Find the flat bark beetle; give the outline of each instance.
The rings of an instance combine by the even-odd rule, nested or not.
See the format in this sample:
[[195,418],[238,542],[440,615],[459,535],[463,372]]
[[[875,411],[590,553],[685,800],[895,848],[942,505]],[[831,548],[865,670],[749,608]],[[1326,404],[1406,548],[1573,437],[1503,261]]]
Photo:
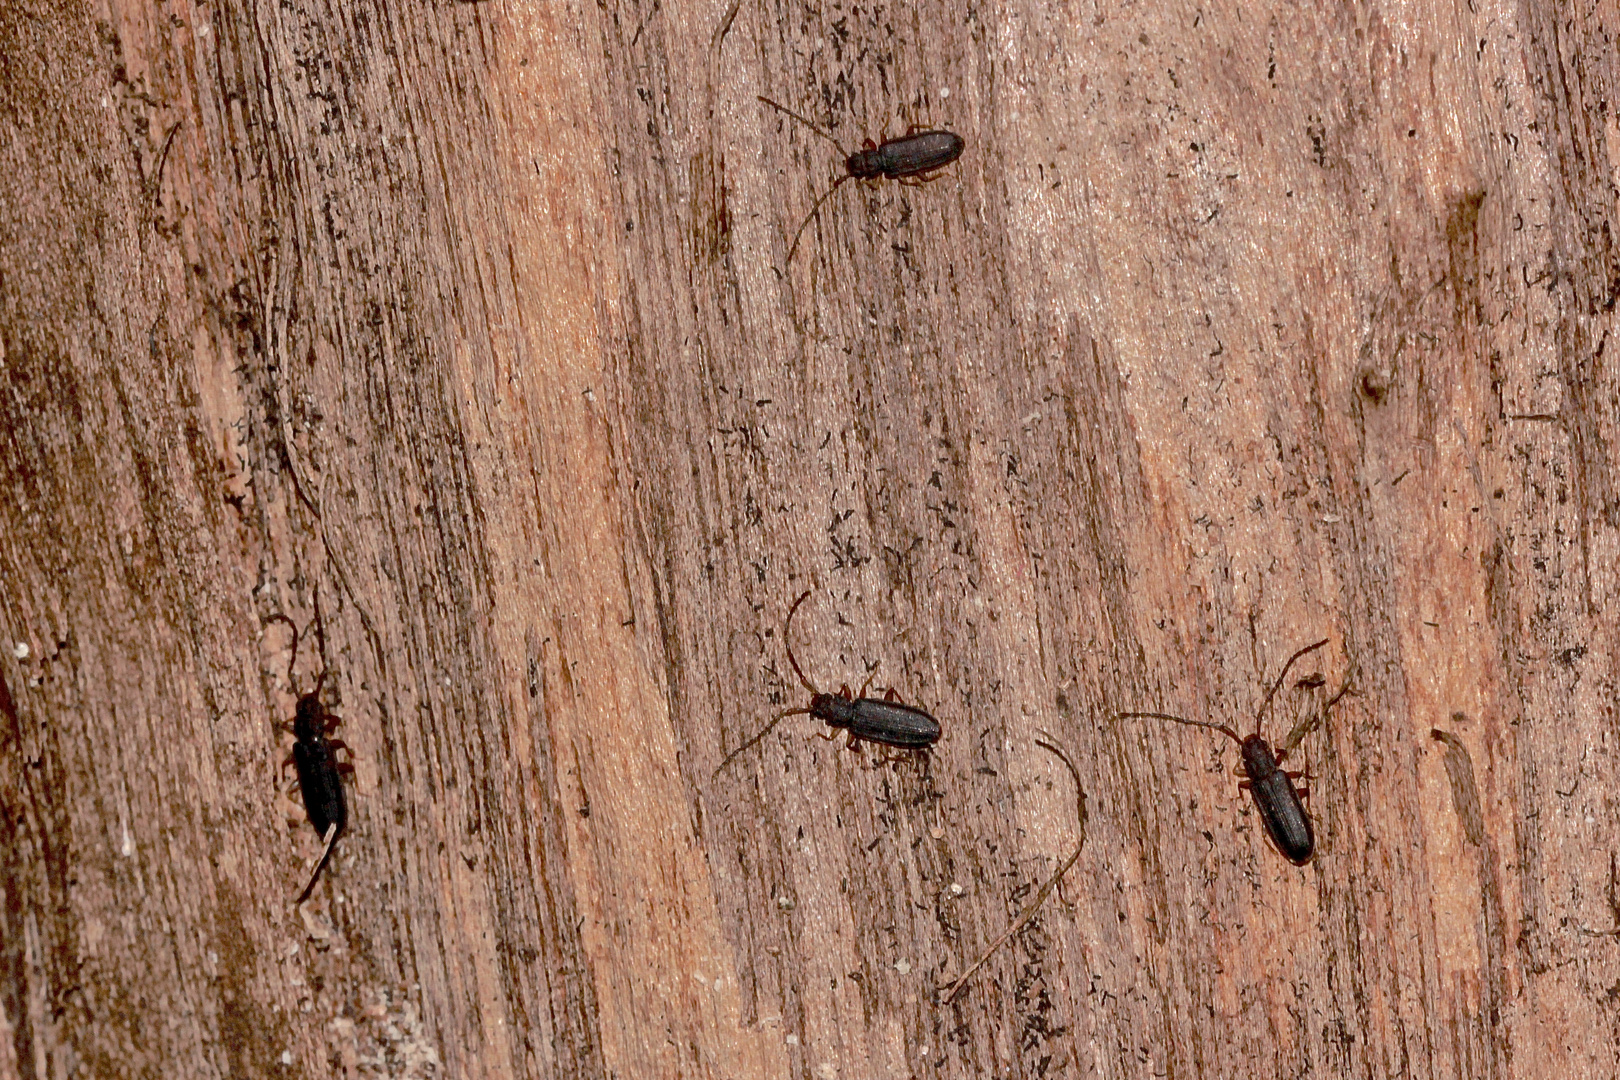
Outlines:
[[858,696],[852,693],[846,683],[837,694],[819,692],[804,674],[792,652],[789,633],[793,616],[810,593],[808,589],[795,600],[784,623],[783,639],[789,662],[803,686],[811,693],[811,701],[807,707],[789,709],[777,714],[764,729],[726,756],[714,772],[716,776],[735,758],[758,743],[786,716],[808,714],[822,720],[836,732],[822,735],[827,739],[837,738],[836,730],[846,730],[850,749],[863,740],[906,750],[925,750],[935,744],[942,734],[939,722],[923,709],[901,703],[891,687],[881,699],[864,696],[871,679]]
[[[1306,865],[1314,856],[1314,830],[1301,799],[1309,790],[1295,787],[1293,781],[1305,775],[1299,772],[1287,772],[1279,767],[1283,759],[1309,728],[1302,724],[1275,753],[1261,734],[1262,717],[1295,661],[1328,644],[1328,638],[1300,649],[1289,658],[1277,680],[1269,690],[1256,716],[1255,733],[1241,738],[1230,726],[1154,712],[1123,712],[1117,718],[1153,718],[1216,730],[1233,739],[1240,747],[1244,779],[1239,786],[1249,792],[1272,845],[1281,855],[1296,866]],[[1349,691],[1346,686],[1323,709],[1324,714]],[[1322,683],[1314,678],[1301,683],[1319,687]]]
[[[353,765],[337,760],[337,751],[349,749],[344,742],[329,737],[341,722],[340,718],[328,711],[322,702],[321,692],[326,674],[324,667],[324,632],[321,626],[317,599],[316,629],[323,659],[323,670],[313,690],[298,697],[293,721],[278,726],[293,733],[295,740],[291,753],[282,763],[283,772],[290,763],[297,773],[296,785],[308,818],[324,845],[323,851],[295,904],[301,904],[306,900],[330,856],[336,840],[347,825],[347,804],[342,775],[353,773]],[[293,630],[292,656],[289,662],[289,684],[296,688],[293,671],[297,655],[299,635],[296,627],[285,615],[272,616],[289,624]]]
[[[847,181],[853,179],[888,179],[906,183],[920,184],[935,178],[937,171],[955,162],[965,152],[965,140],[954,132],[938,129],[925,129],[912,125],[905,136],[875,144],[869,139],[864,140],[862,149],[847,155],[844,163],[846,174],[835,181],[830,189],[816,201],[796,232],[787,259],[791,263],[805,228],[826,201]],[[756,95],[760,101],[802,123],[837,146],[837,140],[806,118],[768,98]]]

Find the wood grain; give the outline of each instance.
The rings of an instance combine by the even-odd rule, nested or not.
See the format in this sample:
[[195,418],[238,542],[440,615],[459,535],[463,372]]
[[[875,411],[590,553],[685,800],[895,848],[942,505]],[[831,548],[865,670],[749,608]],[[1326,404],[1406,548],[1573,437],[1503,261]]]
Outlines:
[[[1620,287],[1620,138],[1614,4],[1186,8],[745,3],[20,3],[0,11],[0,946],[0,1077],[1322,1076],[1606,1077],[1620,1071],[1615,611],[1620,603],[1620,386],[1611,339]],[[1247,726],[1283,659],[1324,635],[1319,689],[1287,689],[1265,724],[1275,739],[1348,683],[1353,689],[1296,752],[1309,766],[1320,853],[1301,870],[1269,851],[1218,734],[1112,715],[1147,709]],[[806,694],[785,662],[782,619],[804,588],[793,648],[817,687],[888,685],[941,718],[946,735],[929,758],[879,765],[792,717],[716,776],[722,757]],[[320,847],[282,778],[293,701],[318,683],[356,765],[349,828],[308,905],[291,903]],[[762,93],[807,114],[848,149],[919,123],[962,133],[968,153],[932,184],[844,184],[785,260],[795,228],[842,169],[838,148],[755,100]],[[1043,730],[1075,760],[1087,814],[1084,846],[1064,885],[947,1004],[940,991],[996,941],[1081,840],[1073,778],[1034,742]]]

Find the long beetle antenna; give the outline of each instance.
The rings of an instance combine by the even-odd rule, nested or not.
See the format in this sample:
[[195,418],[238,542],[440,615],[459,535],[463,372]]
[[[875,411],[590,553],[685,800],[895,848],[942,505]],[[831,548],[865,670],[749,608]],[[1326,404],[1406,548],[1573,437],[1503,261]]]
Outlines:
[[[844,176],[837,178],[829,190],[817,199],[811,210],[802,221],[796,232],[786,262],[791,262],[806,228],[824,203],[833,196],[843,183],[854,178],[853,174],[847,172]],[[819,135],[843,149],[835,138],[829,133],[799,114],[766,97],[756,95],[760,101],[797,120]]]
[[848,174],[836,180],[831,188],[818,199],[797,230],[786,261],[791,262],[804,232],[808,225],[815,217],[824,203],[833,196],[843,183],[853,178],[853,174]]
[[813,696],[820,693],[804,674],[797,663],[791,648],[790,627],[794,615],[804,600],[810,596],[810,590],[806,590],[795,601],[791,607],[784,625],[783,637],[784,645],[790,663],[802,684]]
[[1192,720],[1169,714],[1154,712],[1124,712],[1116,714],[1116,719],[1139,718],[1154,718],[1178,723],[1190,726],[1209,728],[1221,732],[1242,745],[1243,740],[1233,729],[1226,725],[1205,721]]
[[[292,640],[288,665],[288,685],[295,697],[301,697],[296,688],[295,673],[301,635],[295,622],[283,612],[278,611],[268,616],[267,621],[278,621],[286,623],[292,632]],[[319,597],[318,584],[314,590],[314,600],[315,614],[313,625],[316,632],[317,644],[323,669],[317,680],[314,693],[318,694],[323,686],[326,675],[324,625],[322,618]]]
[[1323,639],[1312,644],[1305,646],[1294,653],[1285,664],[1277,679],[1272,685],[1256,715],[1255,732],[1259,733],[1262,720],[1265,711],[1270,705],[1275,695],[1280,689],[1292,665],[1302,657],[1329,644],[1330,639]]
[[756,95],[758,100],[797,120],[836,146],[840,145],[836,139],[825,130],[794,111],[764,96]]
[[[711,780],[718,776],[731,761],[757,744],[768,735],[781,720],[789,716],[811,713],[812,709],[801,707],[786,710],[775,715],[763,729],[725,757],[711,776]],[[791,649],[790,630],[792,619],[801,604],[810,594],[810,590],[806,590],[794,602],[785,621],[783,635],[784,644],[790,664],[802,684],[813,696],[819,693],[804,674],[798,664]]]
[[711,776],[711,780],[718,776],[731,761],[760,742],[784,718],[792,715],[807,714],[812,711],[807,708],[794,708],[782,712],[773,717],[766,727],[724,758]]
[[[1291,656],[1268,691],[1256,715],[1255,732],[1259,734],[1263,717],[1285,680],[1292,665],[1302,657],[1329,644],[1330,639],[1324,639],[1299,649]],[[1244,741],[1230,726],[1207,721],[1193,720],[1169,714],[1154,712],[1123,712],[1116,715],[1116,719],[1137,718],[1152,718],[1216,730],[1231,738],[1241,746]]]

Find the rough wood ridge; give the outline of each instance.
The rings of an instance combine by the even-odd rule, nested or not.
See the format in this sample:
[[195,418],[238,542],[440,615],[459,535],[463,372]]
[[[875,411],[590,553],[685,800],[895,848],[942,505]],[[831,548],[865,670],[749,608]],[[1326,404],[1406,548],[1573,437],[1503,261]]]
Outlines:
[[[1324,1077],[1620,1076],[1620,757],[1615,629],[1620,608],[1620,145],[1614,3],[1100,7],[786,0],[52,2],[0,4],[0,1077]],[[1267,738],[1304,731],[1289,767],[1309,766],[1315,859],[1296,868],[1269,849],[1225,738],[1115,713],[1153,711],[1244,728],[1288,655],[1326,637],[1277,694]],[[794,654],[819,687],[891,687],[943,727],[927,758],[850,752],[795,714],[716,775],[724,756],[805,697],[782,648],[786,609],[806,589]],[[345,826],[306,904],[293,904],[322,847],[282,774],[299,695],[316,686],[353,763]],[[919,125],[956,132],[967,149],[932,182],[849,181],[793,236],[857,149]],[[757,99],[762,94],[826,128],[836,147]]]

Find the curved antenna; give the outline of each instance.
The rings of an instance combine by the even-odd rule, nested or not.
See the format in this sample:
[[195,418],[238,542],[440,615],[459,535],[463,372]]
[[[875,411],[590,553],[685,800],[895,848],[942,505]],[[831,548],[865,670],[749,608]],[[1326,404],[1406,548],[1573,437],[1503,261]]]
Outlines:
[[[811,714],[812,709],[806,707],[786,710],[775,715],[763,729],[725,757],[711,776],[711,780],[719,775],[731,761],[757,744],[770,733],[783,718],[793,715]],[[784,624],[783,637],[784,645],[790,664],[803,686],[814,696],[820,693],[810,682],[797,663],[791,648],[790,634],[791,622],[799,607],[811,595],[811,590],[807,590],[796,598],[790,609]]]
[[[1045,882],[1019,916],[973,965],[967,969],[949,986],[941,989],[941,1004],[948,1004],[955,998],[970,977],[983,966],[1003,943],[1023,928],[1035,915],[1055,887],[1060,889],[1063,877],[1079,858],[1085,844],[1085,828],[1087,819],[1085,793],[1081,785],[1079,772],[1067,753],[1043,731],[1035,740],[1036,744],[1056,754],[1069,769],[1076,783],[1078,817],[1080,830],[1080,840],[1073,852]],[[1153,714],[1125,714],[1130,715],[1157,715]]]
[[830,189],[817,200],[797,230],[786,261],[790,262],[795,254],[804,230],[819,211],[821,207],[839,188],[846,181],[853,178],[853,174],[847,174],[836,180]]
[[278,621],[286,623],[291,630],[293,636],[290,657],[288,665],[288,684],[293,693],[297,696],[296,685],[294,681],[294,675],[300,635],[297,626],[289,616],[279,611],[268,616],[265,622]]
[[[844,182],[852,178],[850,173],[836,180],[831,188],[817,200],[796,231],[786,262],[791,263],[805,229],[824,203],[833,195]],[[756,95],[758,100],[797,120],[824,138],[843,149],[837,140],[826,131],[799,114],[764,96]]]
[[808,708],[795,708],[778,713],[763,729],[725,757],[711,776],[711,780],[718,776],[731,761],[757,744],[770,733],[781,719],[791,715],[808,714],[812,711]]
[[[295,679],[296,659],[298,654],[301,634],[293,620],[283,612],[278,611],[268,616],[267,621],[280,621],[286,623],[292,631],[293,637],[288,666],[288,685],[295,697],[307,696],[298,693]],[[326,653],[326,645],[324,635],[324,624],[321,614],[318,583],[314,588],[315,617],[312,621],[316,632],[318,649],[323,668],[312,693],[319,694],[327,674]]]
[[1260,733],[1263,715],[1286,678],[1288,672],[1295,661],[1308,654],[1329,644],[1330,638],[1322,640],[1306,646],[1295,652],[1285,664],[1277,679],[1268,692],[1260,708],[1257,712],[1255,729],[1256,735]]
[[1241,745],[1244,740],[1236,732],[1227,725],[1187,719],[1169,714],[1154,712],[1123,712],[1116,715],[1116,719],[1137,718],[1155,718],[1191,726],[1205,727],[1222,732]]
[[791,607],[784,625],[783,640],[789,662],[804,687],[814,696],[820,693],[809,681],[797,663],[791,648],[790,633],[790,628],[793,617],[802,602],[811,594],[811,590],[806,590],[795,601]]
[[836,146],[840,145],[837,140],[826,131],[804,117],[767,97],[756,95],[758,100],[797,120]]

